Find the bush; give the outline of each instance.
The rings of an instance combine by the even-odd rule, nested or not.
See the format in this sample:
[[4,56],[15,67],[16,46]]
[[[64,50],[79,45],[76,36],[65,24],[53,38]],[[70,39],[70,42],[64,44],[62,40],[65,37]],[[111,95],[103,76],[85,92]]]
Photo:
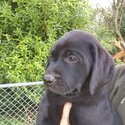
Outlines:
[[21,82],[32,81],[36,81],[40,80],[44,72],[44,68],[46,64],[46,59],[48,55],[48,50],[52,45],[63,33],[68,31],[72,29],[84,29],[85,25],[87,25],[91,20],[91,16],[92,12],[89,6],[87,1],[74,0],[72,1],[64,0],[60,0],[56,2],[53,0],[11,0],[1,0],[0,3],[0,83]]

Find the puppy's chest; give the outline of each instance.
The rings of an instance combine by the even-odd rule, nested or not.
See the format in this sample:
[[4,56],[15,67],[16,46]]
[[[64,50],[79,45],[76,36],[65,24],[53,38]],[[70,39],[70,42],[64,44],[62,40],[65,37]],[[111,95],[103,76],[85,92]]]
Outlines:
[[[74,102],[73,103],[70,113],[70,125],[114,125],[112,120],[112,116],[110,112],[110,110],[108,110],[108,108],[104,102],[102,104],[102,102],[97,105],[87,105],[81,102],[82,103],[78,103]],[[64,101],[57,100],[55,101],[51,101],[50,103],[49,112],[50,110],[49,115],[50,118],[51,116],[53,123],[52,125],[59,125],[59,123],[61,119],[63,107],[66,101],[62,100]]]
[[[73,106],[70,112],[69,121],[70,119],[70,125],[109,125],[108,121],[104,121],[107,119],[104,120],[102,117],[102,113],[101,115],[99,110],[98,112],[98,108],[92,108],[88,107],[76,106],[78,107]],[[53,117],[53,122],[55,123],[52,125],[59,125],[59,124],[61,117],[62,113],[63,105],[61,106],[57,105],[54,107],[53,108],[51,111],[52,111],[51,113],[56,117]]]
[[[93,113],[94,111],[92,113],[91,109],[84,108],[81,106],[77,107],[73,107],[70,113],[70,121],[71,125],[77,125],[75,124],[82,125],[93,125],[93,122],[98,123],[96,121],[96,119]],[[97,125],[99,124],[95,124]]]
[[[70,119],[70,124],[73,125],[77,125],[75,124],[80,125],[93,125],[93,119],[95,120],[94,116],[92,115],[93,113],[91,111],[89,112],[90,111],[83,108],[82,107],[82,106],[77,107],[73,106],[70,112],[69,121]],[[55,106],[51,109],[51,113],[49,114],[52,114],[51,117],[54,116],[53,119],[53,121],[55,124],[56,125],[57,122],[57,125],[59,125],[59,124],[62,114],[63,105],[57,105]]]

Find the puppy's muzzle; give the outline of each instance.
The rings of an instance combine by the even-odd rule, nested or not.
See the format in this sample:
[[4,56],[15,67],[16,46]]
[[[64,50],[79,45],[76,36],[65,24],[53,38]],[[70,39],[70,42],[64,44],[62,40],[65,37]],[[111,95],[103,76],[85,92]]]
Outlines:
[[48,86],[51,86],[55,81],[56,80],[54,76],[49,74],[46,74],[43,78],[44,83]]

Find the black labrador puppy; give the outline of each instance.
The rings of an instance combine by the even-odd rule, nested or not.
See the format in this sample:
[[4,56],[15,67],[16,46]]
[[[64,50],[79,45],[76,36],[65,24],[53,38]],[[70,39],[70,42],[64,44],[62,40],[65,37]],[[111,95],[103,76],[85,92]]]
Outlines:
[[90,34],[86,32],[79,30],[73,30],[63,35],[55,44],[51,50],[49,59],[47,67],[44,78],[44,83],[47,89],[45,94],[40,104],[37,117],[37,125],[59,125],[62,114],[63,105],[67,102],[72,102],[73,106],[70,113],[70,124],[73,125],[122,125],[120,118],[115,109],[112,105],[108,98],[107,93],[107,86],[111,81],[114,74],[114,64],[112,58],[105,49],[101,46],[96,38]]

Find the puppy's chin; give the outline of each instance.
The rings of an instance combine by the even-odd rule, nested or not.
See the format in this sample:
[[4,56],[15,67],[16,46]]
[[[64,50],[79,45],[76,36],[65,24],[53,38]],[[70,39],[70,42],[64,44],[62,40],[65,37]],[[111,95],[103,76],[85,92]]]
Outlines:
[[64,97],[68,98],[72,98],[77,97],[81,94],[79,92],[75,87],[72,91],[64,95]]
[[54,93],[64,97],[69,98],[77,97],[79,95],[79,91],[77,89],[70,86],[65,82],[61,81],[56,81],[56,82],[50,85],[50,86],[45,84],[47,89]]
[[[47,87],[47,89],[48,89],[52,92],[58,95],[62,96],[66,98],[71,98],[78,97],[80,95],[78,90],[74,88],[75,89],[70,90],[72,89],[67,89],[67,90],[63,88],[57,88],[59,89],[52,87]],[[59,92],[59,90],[60,90],[60,91]]]

